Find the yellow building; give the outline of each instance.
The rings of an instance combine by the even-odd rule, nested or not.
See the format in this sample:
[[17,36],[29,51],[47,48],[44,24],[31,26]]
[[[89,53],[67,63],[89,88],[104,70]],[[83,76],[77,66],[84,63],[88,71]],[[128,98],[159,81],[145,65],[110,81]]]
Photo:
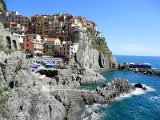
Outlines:
[[61,45],[61,42],[59,38],[48,38],[45,42],[44,49],[44,53],[47,55],[52,56],[56,54],[58,50],[60,45]]
[[38,16],[36,20],[36,24],[35,22],[36,26],[36,34],[38,34],[42,36],[40,37],[44,37],[44,17],[42,16]]

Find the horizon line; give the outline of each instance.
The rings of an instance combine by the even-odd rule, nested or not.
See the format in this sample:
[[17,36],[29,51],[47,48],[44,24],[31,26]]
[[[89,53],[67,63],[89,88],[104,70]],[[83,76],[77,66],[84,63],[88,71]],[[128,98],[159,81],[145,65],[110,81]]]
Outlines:
[[131,55],[125,54],[127,55],[123,54],[112,54],[115,56],[129,56],[142,57],[160,57],[160,56],[150,55]]

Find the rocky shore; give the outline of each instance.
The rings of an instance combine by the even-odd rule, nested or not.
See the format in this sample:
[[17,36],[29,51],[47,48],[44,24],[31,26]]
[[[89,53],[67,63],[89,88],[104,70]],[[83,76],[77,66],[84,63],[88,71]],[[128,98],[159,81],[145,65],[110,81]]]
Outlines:
[[14,52],[8,55],[0,51],[0,79],[1,77],[0,86],[1,90],[0,95],[1,93],[0,102],[0,119],[3,120],[64,120],[81,120],[81,117],[85,110],[85,105],[102,104],[107,104],[111,102],[111,100],[123,93],[130,93],[134,88],[129,84],[127,80],[123,80],[117,79],[114,80],[110,83],[104,84],[102,88],[98,88],[92,91],[88,90],[83,90],[79,88],[83,84],[89,84],[98,82],[104,80],[103,76],[96,72],[90,69],[83,67],[81,67],[77,64],[73,64],[67,67],[67,69],[60,69],[56,71],[49,71],[55,74],[52,76],[44,76],[42,79],[41,76],[45,75],[45,71],[37,71],[37,73],[32,73],[29,69],[28,62],[25,58],[24,54],[20,52]]
[[131,71],[137,73],[145,74],[149,75],[153,75],[160,76],[160,71],[152,69],[138,68],[130,68],[125,64],[123,65],[119,65],[119,68],[117,69],[122,70]]

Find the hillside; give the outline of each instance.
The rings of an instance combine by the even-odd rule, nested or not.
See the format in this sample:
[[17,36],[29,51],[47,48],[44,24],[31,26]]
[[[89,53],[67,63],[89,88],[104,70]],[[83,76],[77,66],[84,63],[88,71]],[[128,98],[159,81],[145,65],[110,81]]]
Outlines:
[[4,0],[0,0],[0,12],[4,11],[2,12],[7,11],[7,7],[5,1]]
[[82,67],[88,68],[99,72],[100,71],[108,70],[113,69],[115,69],[117,67],[117,63],[114,57],[108,47],[104,37],[96,37],[95,32],[94,30],[88,29],[86,33],[85,32],[85,37],[81,40],[79,42],[79,48],[76,54],[75,59],[80,65]]

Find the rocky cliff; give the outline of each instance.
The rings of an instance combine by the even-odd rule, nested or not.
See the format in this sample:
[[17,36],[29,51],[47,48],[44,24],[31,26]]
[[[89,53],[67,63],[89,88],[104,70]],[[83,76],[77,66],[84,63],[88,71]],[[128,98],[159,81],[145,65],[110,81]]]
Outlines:
[[79,40],[79,48],[76,54],[75,59],[80,66],[83,67],[91,69],[95,71],[102,71],[106,70],[115,69],[117,68],[117,63],[114,57],[108,47],[104,38],[103,37],[99,38],[96,37],[95,32],[94,30],[89,30],[83,34],[85,34],[85,37],[81,40]]
[[7,11],[7,7],[4,0],[0,0],[0,12],[2,12]]
[[95,103],[103,104],[108,103],[114,98],[122,93],[127,93],[133,90],[127,81],[117,79],[110,83],[104,85],[103,88],[98,88],[93,91],[87,90],[83,90],[79,89],[80,85],[84,83],[97,82],[96,79],[101,79],[101,76],[98,75],[91,70],[76,68],[79,66],[73,65],[66,69],[62,70],[54,71],[54,75],[51,77],[39,78],[40,74],[38,73],[31,74],[28,65],[29,60],[26,60],[24,54],[20,52],[14,52],[10,54],[6,55],[4,52],[0,52],[0,93],[0,120],[60,120],[81,120],[85,109],[85,105],[91,105]]

